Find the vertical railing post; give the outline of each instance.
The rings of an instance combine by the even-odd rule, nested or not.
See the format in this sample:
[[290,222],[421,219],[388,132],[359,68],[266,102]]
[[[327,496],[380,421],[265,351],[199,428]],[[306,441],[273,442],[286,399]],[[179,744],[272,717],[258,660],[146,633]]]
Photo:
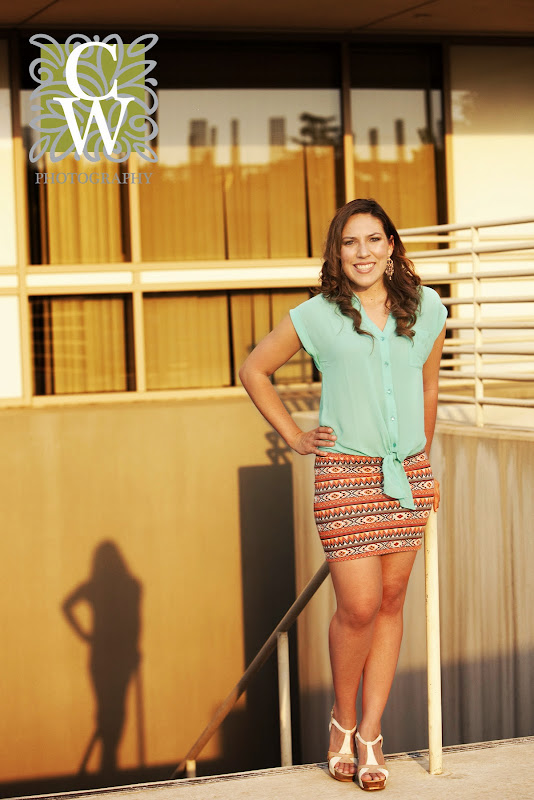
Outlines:
[[292,766],[292,743],[291,720],[290,679],[288,634],[286,630],[277,634],[278,685],[279,689],[280,744],[281,754],[281,766]]
[[196,778],[196,760],[192,759],[188,759],[186,762],[185,773],[187,778]]
[[474,251],[480,242],[479,229],[474,226],[471,229],[471,250],[473,281],[473,334],[474,356],[474,384],[475,406],[475,420],[477,428],[484,426],[484,407],[483,403],[484,395],[484,387],[482,375],[482,361],[483,357],[480,349],[483,343],[481,324],[481,308],[479,300],[481,293],[481,280],[478,274],[480,266],[480,256]]
[[442,723],[441,690],[440,635],[439,606],[438,542],[437,537],[437,516],[435,511],[431,510],[426,526],[424,538],[425,566],[426,626],[427,656],[429,754],[429,774],[442,774]]

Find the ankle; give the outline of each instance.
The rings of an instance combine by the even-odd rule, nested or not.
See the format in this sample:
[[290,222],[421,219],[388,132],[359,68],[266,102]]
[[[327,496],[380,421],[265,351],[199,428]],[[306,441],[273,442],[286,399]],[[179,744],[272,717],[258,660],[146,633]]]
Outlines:
[[358,732],[362,739],[366,741],[374,741],[381,733],[381,725],[380,721],[368,721],[363,719],[358,726]]
[[355,727],[357,722],[355,709],[343,709],[334,704],[333,711],[333,717],[341,727],[350,730]]

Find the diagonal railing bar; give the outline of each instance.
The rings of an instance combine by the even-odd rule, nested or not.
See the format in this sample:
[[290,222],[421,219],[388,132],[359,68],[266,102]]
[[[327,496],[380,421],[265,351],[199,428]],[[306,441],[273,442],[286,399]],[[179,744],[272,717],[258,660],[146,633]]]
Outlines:
[[234,706],[237,701],[246,689],[250,681],[267,660],[277,646],[279,634],[287,632],[329,574],[329,567],[327,562],[325,561],[308,583],[266,641],[242,676],[221,704],[208,724],[182,761],[178,765],[171,778],[176,778],[189,771],[187,763],[194,762],[203,749]]
[[[172,774],[171,779],[184,776],[196,778],[196,759],[231,710],[250,682],[272,653],[278,647],[280,726],[282,766],[291,766],[291,732],[289,674],[289,660],[287,632],[329,574],[328,562],[324,561],[264,644],[238,682],[221,704],[204,730]],[[437,538],[437,513],[432,509],[426,523],[424,536],[426,617],[429,760],[429,774],[440,774],[442,770],[442,733],[440,649],[438,547]]]

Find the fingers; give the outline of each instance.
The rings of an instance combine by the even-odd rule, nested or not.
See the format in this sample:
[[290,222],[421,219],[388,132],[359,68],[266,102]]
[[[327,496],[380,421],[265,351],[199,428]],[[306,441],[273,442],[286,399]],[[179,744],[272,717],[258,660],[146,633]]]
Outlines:
[[318,448],[323,448],[332,447],[335,443],[337,437],[334,433],[332,428],[325,426],[320,426],[305,433],[300,433],[295,442],[292,446],[295,450],[303,455],[312,454],[323,456],[326,454],[325,450]]
[[440,501],[440,485],[438,480],[434,478],[434,494],[433,507],[434,511],[437,511],[439,507]]
[[337,438],[332,428],[325,426],[320,426],[309,433],[313,434],[313,444],[314,448],[313,452],[317,455],[325,455],[324,451],[318,449],[318,448],[331,447],[334,445]]
[[331,440],[332,445],[337,438],[334,433],[333,429],[325,426],[320,426],[313,431],[321,438]]

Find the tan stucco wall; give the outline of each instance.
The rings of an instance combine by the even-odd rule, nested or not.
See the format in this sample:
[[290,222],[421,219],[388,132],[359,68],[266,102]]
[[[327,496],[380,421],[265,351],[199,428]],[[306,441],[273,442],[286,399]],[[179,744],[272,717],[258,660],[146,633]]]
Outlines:
[[[178,763],[293,599],[294,587],[290,463],[278,439],[244,394],[226,399],[201,399],[1,411],[0,505],[2,510],[2,677],[0,685],[0,782],[76,774],[94,729],[95,706],[88,667],[90,648],[67,623],[61,607],[66,596],[91,577],[92,562],[98,545],[108,539],[117,546],[130,574],[141,583],[141,664],[140,703],[132,683],[129,688],[124,736],[119,751],[119,768]],[[273,663],[204,752],[205,771],[226,771],[278,763],[275,667]],[[82,603],[74,612],[89,626],[89,606]],[[90,771],[98,767],[98,746],[89,758]],[[254,737],[251,732],[262,723],[262,737]],[[118,644],[110,659],[122,658]]]

